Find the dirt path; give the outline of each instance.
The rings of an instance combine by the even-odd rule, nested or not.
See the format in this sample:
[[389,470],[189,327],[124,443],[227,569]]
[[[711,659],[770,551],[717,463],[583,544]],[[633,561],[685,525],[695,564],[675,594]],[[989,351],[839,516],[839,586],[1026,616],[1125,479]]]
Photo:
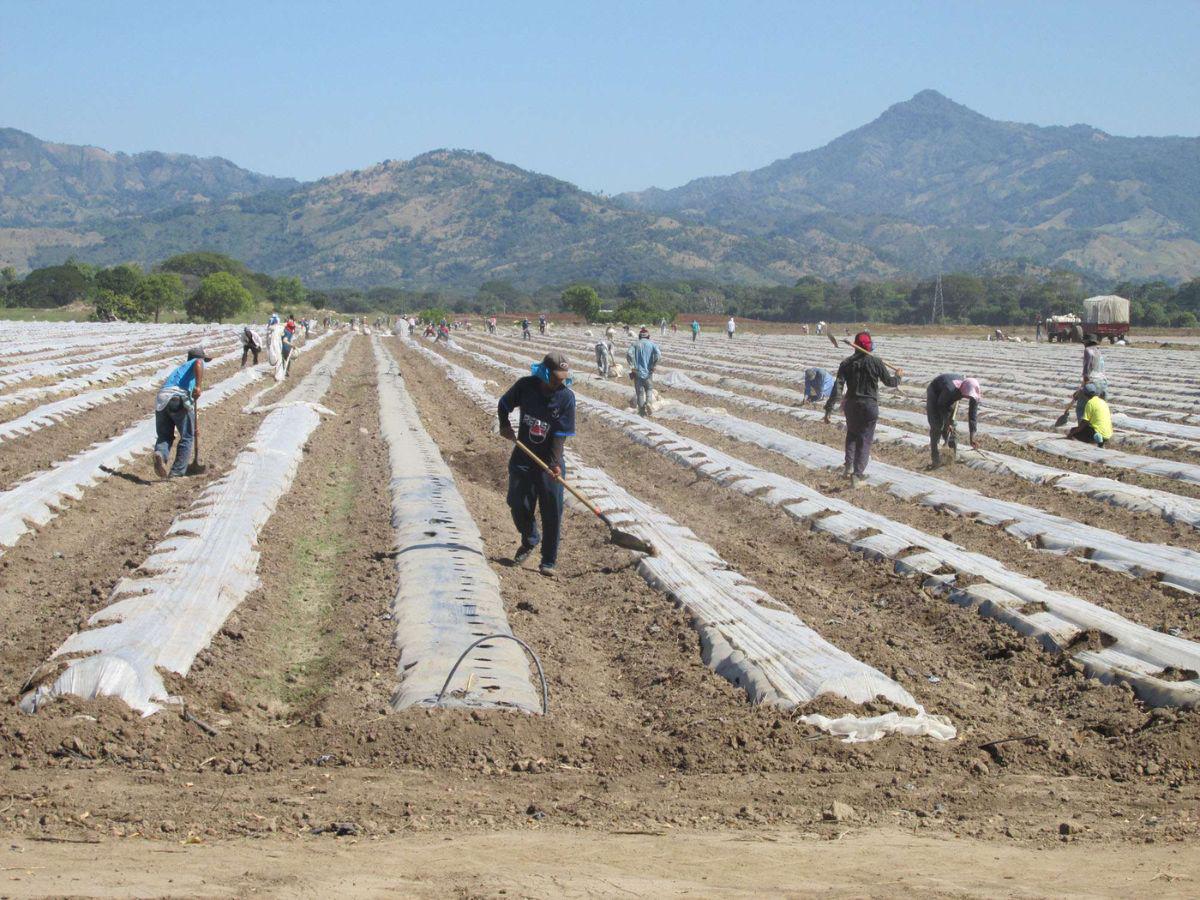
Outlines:
[[675,831],[636,835],[528,828],[498,832],[410,836],[373,841],[310,839],[300,844],[273,839],[159,847],[142,842],[78,846],[16,842],[5,856],[4,893],[8,896],[292,896],[529,897],[662,896],[675,895],[879,897],[914,896],[941,898],[990,897],[1191,897],[1200,878],[1200,860],[1185,848],[1143,845],[1115,854],[1101,846],[1062,846],[1038,853],[972,840],[935,839],[892,830],[855,831],[831,841],[839,832],[764,831],[751,836]]

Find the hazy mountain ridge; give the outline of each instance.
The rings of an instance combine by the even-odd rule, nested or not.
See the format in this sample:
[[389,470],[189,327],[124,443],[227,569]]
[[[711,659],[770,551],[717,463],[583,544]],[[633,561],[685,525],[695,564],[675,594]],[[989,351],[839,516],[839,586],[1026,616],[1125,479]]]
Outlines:
[[115,153],[95,147],[48,142],[12,128],[0,128],[0,226],[35,227],[70,225],[123,216],[151,214],[182,203],[217,201],[296,186],[296,181],[253,173],[219,157],[203,158],[188,155],[151,151],[135,154]]
[[130,155],[42,142],[19,131],[0,129],[0,263],[26,268],[75,257],[96,263],[153,262],[186,249],[211,249],[230,254],[265,272],[298,275],[316,284],[472,287],[497,277],[528,287],[579,279],[607,281],[686,278],[787,284],[804,275],[849,279],[981,269],[1000,263],[1073,268],[1103,279],[1191,278],[1200,272],[1200,138],[1117,138],[1089,126],[1045,127],[992,120],[932,91],[925,91],[822,147],[794,155],[757,170],[699,179],[672,190],[653,189],[609,199],[470,150],[440,150],[302,184],[248,172],[225,160],[152,153]]

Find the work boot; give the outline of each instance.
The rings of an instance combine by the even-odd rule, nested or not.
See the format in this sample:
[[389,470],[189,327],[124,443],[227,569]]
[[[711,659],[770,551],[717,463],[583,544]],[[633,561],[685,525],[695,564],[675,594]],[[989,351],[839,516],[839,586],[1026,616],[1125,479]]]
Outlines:
[[153,464],[156,475],[160,478],[164,478],[168,477],[168,471],[166,461],[159,453],[154,452],[153,457]]
[[513,564],[520,567],[528,558],[536,545],[528,545],[523,542],[513,556]]
[[851,478],[853,473],[851,465],[844,465],[842,468],[842,477],[847,479]]
[[539,574],[545,577],[554,579],[556,576],[556,567],[553,565],[542,563],[539,567]]
[[857,489],[862,483],[864,476],[852,473],[850,476],[850,489]]

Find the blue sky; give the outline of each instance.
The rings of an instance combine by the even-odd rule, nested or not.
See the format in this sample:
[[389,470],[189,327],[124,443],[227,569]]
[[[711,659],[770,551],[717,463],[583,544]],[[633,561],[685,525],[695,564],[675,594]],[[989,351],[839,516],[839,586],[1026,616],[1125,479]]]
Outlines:
[[924,88],[933,88],[989,117],[1046,124],[1087,123],[1119,135],[1200,135],[1200,2],[888,2],[772,3],[642,2],[335,3],[287,2],[47,2],[0,0],[0,123],[49,139],[131,152],[153,149],[223,156],[257,171],[309,179],[445,146],[483,150],[502,160],[611,193],[748,169],[825,143]]

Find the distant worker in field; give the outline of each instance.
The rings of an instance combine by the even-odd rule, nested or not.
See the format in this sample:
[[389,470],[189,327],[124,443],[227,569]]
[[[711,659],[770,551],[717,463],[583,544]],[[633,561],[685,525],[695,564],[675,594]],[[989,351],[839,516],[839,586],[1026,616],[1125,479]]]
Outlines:
[[813,367],[805,370],[804,394],[804,402],[815,402],[829,398],[834,388],[834,376],[823,368]]
[[613,346],[611,341],[602,339],[595,344],[596,359],[599,377],[606,378],[609,376],[613,362]]
[[290,331],[285,327],[282,332],[281,337],[281,354],[283,371],[285,378],[289,373],[291,356],[294,348],[295,336],[294,330]]
[[1102,447],[1111,439],[1114,434],[1110,408],[1094,383],[1088,383],[1080,391],[1086,398],[1080,423],[1067,433],[1069,438]]
[[700,332],[700,325],[698,321],[694,319],[691,324],[691,330],[693,342],[694,344],[697,340],[698,336]]
[[659,325],[660,329],[660,336],[665,336],[667,329],[667,320],[665,317],[661,317]]
[[[1084,344],[1081,386],[1076,393],[1076,424],[1082,424],[1084,409],[1091,396],[1097,396],[1106,401],[1109,387],[1105,369],[1105,360],[1097,340],[1089,337]],[[1087,385],[1092,385],[1095,390],[1090,394],[1086,392]]]
[[280,323],[280,318],[277,312],[273,311],[270,315],[267,322],[267,326],[269,327]]
[[487,330],[489,334],[493,335],[496,333],[496,329],[497,317],[493,315],[488,318],[487,326]]
[[966,398],[969,403],[968,413],[969,439],[972,448],[977,448],[977,414],[981,394],[979,382],[973,378],[966,378],[957,374],[941,374],[932,380],[927,387],[926,398],[926,409],[930,438],[931,466],[936,469],[943,464],[939,446],[944,440],[949,451],[946,465],[954,462],[957,447],[956,438],[956,414],[958,402]]
[[524,318],[521,320],[522,336],[522,340],[531,340],[531,324],[529,318]]
[[249,357],[253,355],[253,365],[257,365],[259,361],[259,355],[262,349],[261,340],[250,324],[246,324],[241,335],[241,339],[243,350],[241,361],[241,367],[244,368]]
[[641,327],[637,341],[630,345],[627,351],[627,358],[630,368],[630,377],[634,381],[635,393],[635,401],[639,414],[645,416],[649,415],[649,405],[652,399],[653,385],[653,375],[661,355],[658,346],[650,340],[648,328]]
[[[166,378],[156,397],[155,410],[156,440],[153,463],[156,474],[161,478],[180,477],[186,474],[194,440],[195,429],[194,408],[201,394],[205,363],[212,361],[201,346],[188,351],[187,359]],[[174,463],[168,472],[167,461],[177,432],[179,440]]]
[[[509,441],[519,441],[543,462],[559,479],[566,476],[565,439],[575,434],[576,398],[570,387],[570,367],[565,355],[556,351],[547,354],[531,375],[518,379],[498,401],[499,433]],[[563,486],[543,470],[518,447],[514,447],[508,466],[507,503],[522,541],[513,557],[513,565],[521,565],[540,543],[542,548],[539,572],[549,578],[555,575],[560,538],[563,507]],[[509,417],[514,409],[520,410],[518,432],[514,434]],[[541,535],[538,529],[536,515],[540,509]]]
[[547,318],[545,314],[541,314],[539,317],[539,331],[541,335],[546,335]]
[[733,339],[736,329],[736,324],[734,319],[731,315],[727,323],[726,328],[727,334],[729,339]]
[[868,465],[878,414],[878,386],[881,381],[889,387],[897,387],[904,372],[899,368],[893,376],[879,359],[871,355],[873,344],[870,334],[864,331],[856,334],[853,340],[854,354],[842,361],[838,368],[833,389],[824,408],[824,421],[829,424],[833,409],[845,388],[845,401],[843,406],[846,422],[845,452],[843,475],[849,478],[852,489],[858,486]]
[[825,333],[826,323],[823,321],[819,321],[816,325],[816,335],[820,336]]
[[672,319],[670,327],[672,335],[676,334],[678,330],[677,322]]
[[615,329],[612,325],[608,325],[605,331],[605,338],[611,346],[613,342],[615,337]]

